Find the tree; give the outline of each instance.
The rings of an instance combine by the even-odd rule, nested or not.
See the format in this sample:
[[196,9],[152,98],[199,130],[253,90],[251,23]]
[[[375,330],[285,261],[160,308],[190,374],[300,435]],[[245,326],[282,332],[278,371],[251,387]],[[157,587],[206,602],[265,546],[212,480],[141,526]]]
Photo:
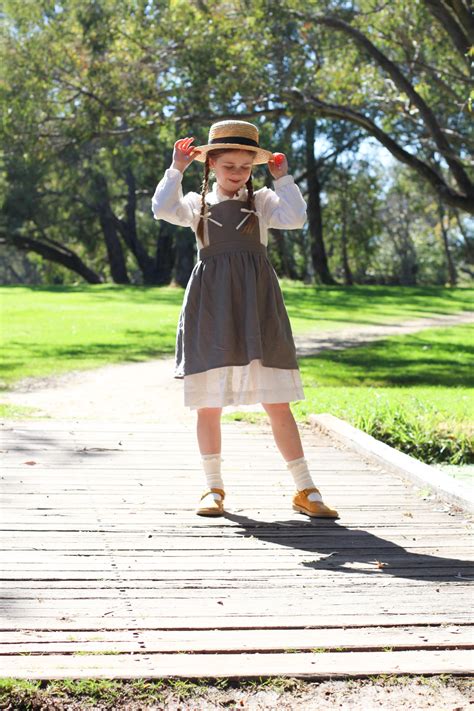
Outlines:
[[[171,124],[156,132],[155,127],[162,124],[169,86],[156,88],[157,77],[167,72],[173,57],[172,39],[163,34],[160,19],[167,11],[167,4],[159,2],[152,7],[132,0],[105,0],[100,3],[83,3],[79,0],[71,0],[66,7],[59,3],[40,2],[31,8],[16,0],[7,0],[4,51],[7,80],[3,87],[3,97],[10,108],[1,129],[5,150],[5,185],[3,240],[19,249],[31,251],[63,265],[93,283],[104,280],[108,271],[114,282],[129,283],[129,271],[138,266],[143,283],[154,284],[163,279],[166,271],[157,259],[168,263],[174,247],[169,241],[170,229],[158,248],[160,225],[151,219],[150,196],[138,187],[147,182],[153,188],[169,157],[175,133]],[[148,218],[146,229],[137,214],[145,209]]]
[[346,285],[366,282],[372,280],[372,261],[377,249],[383,227],[378,213],[382,204],[380,172],[374,171],[367,161],[353,156],[346,156],[332,170],[326,184],[326,197],[323,213],[326,224],[327,240],[331,266],[336,276],[341,275]]
[[[445,204],[474,214],[474,189],[470,157],[474,152],[474,144],[469,128],[472,119],[467,94],[470,80],[468,51],[472,43],[473,23],[464,0],[413,0],[377,5],[371,0],[364,0],[348,8],[347,3],[330,3],[335,12],[327,12],[327,4],[317,0],[310,0],[302,11],[296,2],[278,3],[278,11],[294,21],[297,38],[292,51],[312,55],[312,61],[297,78],[291,90],[280,84],[280,96],[291,111],[346,121],[359,126],[385,146],[397,160],[405,164],[431,186]],[[439,157],[442,167],[440,171],[429,157],[434,154]],[[268,3],[273,12],[277,11],[274,3]]]

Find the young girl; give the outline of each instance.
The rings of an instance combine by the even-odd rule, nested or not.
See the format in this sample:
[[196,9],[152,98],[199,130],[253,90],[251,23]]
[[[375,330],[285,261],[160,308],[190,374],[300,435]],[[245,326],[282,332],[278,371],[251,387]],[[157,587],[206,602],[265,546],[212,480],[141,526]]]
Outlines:
[[[290,401],[304,399],[292,331],[276,274],[267,256],[267,228],[300,229],[306,220],[306,204],[288,169],[286,156],[260,148],[257,126],[244,121],[228,120],[212,124],[207,145],[192,147],[194,138],[179,139],[175,144],[172,163],[159,183],[152,199],[153,216],[177,225],[191,227],[196,235],[199,256],[186,287],[177,329],[174,377],[184,379],[184,404],[197,412],[197,437],[208,488],[201,497],[196,513],[200,515],[222,515],[224,511],[224,485],[221,473],[221,438],[220,419],[223,406],[261,402],[269,417],[275,441],[293,477],[297,490],[293,498],[293,509],[314,517],[338,518],[337,512],[325,505],[311,477],[303,451],[298,429],[289,405]],[[183,172],[194,159],[205,164],[201,193],[190,192],[183,196],[181,184]],[[252,165],[267,163],[274,182],[275,191],[265,188],[253,192]],[[211,170],[215,178],[212,190],[207,192]]]

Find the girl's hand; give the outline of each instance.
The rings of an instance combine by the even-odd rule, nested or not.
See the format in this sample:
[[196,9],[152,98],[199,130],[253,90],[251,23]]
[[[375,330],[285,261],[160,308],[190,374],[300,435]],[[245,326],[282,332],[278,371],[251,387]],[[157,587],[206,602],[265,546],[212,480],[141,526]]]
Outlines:
[[188,138],[178,139],[174,145],[173,159],[171,167],[175,168],[183,172],[197,155],[201,152],[191,145],[194,140],[194,137]]
[[273,153],[273,157],[268,162],[269,171],[275,180],[282,177],[288,173],[288,163],[286,157],[283,153]]

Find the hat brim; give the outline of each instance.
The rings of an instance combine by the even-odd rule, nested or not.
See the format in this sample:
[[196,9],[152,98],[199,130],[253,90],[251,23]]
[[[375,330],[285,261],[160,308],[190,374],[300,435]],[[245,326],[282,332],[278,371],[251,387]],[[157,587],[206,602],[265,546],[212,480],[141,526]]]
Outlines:
[[235,149],[249,151],[256,153],[252,164],[265,164],[273,157],[273,153],[264,149],[240,144],[229,143],[221,144],[209,144],[200,146],[196,146],[196,150],[201,152],[193,159],[203,163],[206,161],[206,156],[210,151],[228,149]]

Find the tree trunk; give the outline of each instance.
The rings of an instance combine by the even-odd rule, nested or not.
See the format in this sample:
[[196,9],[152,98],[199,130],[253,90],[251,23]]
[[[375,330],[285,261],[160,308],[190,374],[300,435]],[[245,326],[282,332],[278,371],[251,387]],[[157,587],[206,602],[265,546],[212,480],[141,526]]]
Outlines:
[[350,286],[354,285],[354,281],[348,258],[347,242],[346,225],[346,220],[344,216],[342,227],[342,260],[344,277],[344,281],[345,285]]
[[403,216],[400,221],[399,234],[400,282],[401,286],[416,286],[417,282],[417,275],[418,269],[416,253],[410,232],[410,221],[407,216]]
[[56,247],[33,238],[17,235],[4,235],[0,242],[6,242],[25,252],[34,252],[40,255],[45,259],[58,263],[74,272],[78,274],[89,283],[96,284],[104,282],[101,276],[92,270],[81,260],[79,256],[68,249],[63,247]]
[[452,256],[448,238],[448,230],[445,224],[445,211],[442,204],[438,202],[438,210],[440,221],[441,233],[448,271],[448,281],[450,286],[453,287],[457,285],[457,273]]
[[176,256],[176,251],[173,238],[173,232],[163,225],[158,236],[156,247],[156,259],[155,261],[156,267],[154,275],[154,284],[159,285],[166,285],[171,282],[173,266]]
[[284,232],[280,229],[272,228],[269,233],[275,238],[274,242],[276,246],[282,267],[282,276],[295,280],[298,278],[292,253],[288,248],[287,241],[285,238]]
[[352,286],[354,282],[353,277],[349,263],[347,245],[347,193],[346,195],[347,187],[347,183],[342,186],[343,192],[341,204],[342,209],[342,213],[341,217],[342,221],[341,239],[342,253],[342,261],[344,277],[344,283],[348,286]]
[[463,238],[464,242],[464,247],[467,261],[471,264],[474,263],[474,240],[467,232],[464,226],[457,210],[454,210],[454,214],[460,232]]
[[318,175],[314,152],[315,128],[315,120],[311,118],[306,120],[305,124],[306,132],[306,158],[308,193],[307,210],[310,236],[311,254],[314,270],[320,282],[324,284],[332,285],[336,284],[330,273],[323,238],[323,231],[322,214],[320,197],[321,187]]
[[[133,171],[128,165],[125,171],[125,178],[127,186],[127,202],[125,208],[126,220],[118,220],[118,228],[126,244],[133,254],[142,273],[143,277],[144,283],[148,285],[159,284],[159,275],[160,267],[159,262],[153,260],[149,255],[138,237],[136,223],[136,183]],[[128,136],[126,143],[128,144],[130,140]]]
[[195,240],[194,236],[186,235],[179,235],[176,240],[175,247],[175,264],[174,266],[175,280],[181,287],[185,288],[189,280],[194,265],[195,245]]
[[105,242],[111,274],[113,281],[118,284],[129,284],[130,280],[128,276],[124,254],[120,240],[117,233],[115,218],[110,207],[110,203],[106,179],[102,174],[98,173],[93,178],[93,182],[96,193],[96,201],[95,203],[103,233]]

